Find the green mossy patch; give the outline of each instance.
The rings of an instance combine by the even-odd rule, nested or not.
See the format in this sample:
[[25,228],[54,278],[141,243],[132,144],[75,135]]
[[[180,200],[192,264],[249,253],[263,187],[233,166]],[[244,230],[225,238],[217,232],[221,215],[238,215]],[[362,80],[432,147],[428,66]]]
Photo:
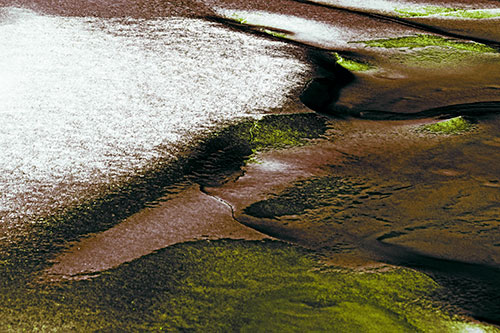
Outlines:
[[351,71],[367,71],[373,69],[373,67],[369,64],[349,59],[344,58],[337,53],[333,53],[333,54],[339,65]]
[[241,24],[247,24],[248,22],[246,18],[236,15],[238,14],[234,14],[229,17],[229,18]]
[[435,6],[424,6],[426,7],[410,8],[400,8],[395,10],[399,15],[401,17],[421,17],[433,15],[445,16],[463,18],[476,19],[480,19],[500,17],[500,11],[473,10],[460,9],[454,8],[443,7]]
[[426,7],[406,8],[398,8],[393,11],[399,13],[401,17],[418,17],[432,15],[442,15],[452,13],[459,10],[457,9],[449,8],[445,7],[431,6],[424,6]]
[[218,134],[224,136],[245,142],[249,146],[252,151],[259,151],[269,149],[276,149],[305,144],[308,139],[318,138],[326,132],[327,127],[326,118],[313,113],[307,113],[303,114],[277,115],[270,115],[255,121],[248,121],[231,127]]
[[261,29],[261,31],[267,34],[278,38],[282,38],[283,39],[288,38],[288,35],[284,33],[278,32],[272,30],[266,29]]
[[196,170],[196,176],[194,180],[202,185],[218,186],[239,171],[246,161],[251,160],[253,154],[259,151],[271,149],[281,149],[286,147],[303,145],[310,139],[318,138],[327,131],[327,122],[325,117],[312,113],[304,113],[302,114],[268,115],[259,120],[248,120],[227,127],[214,134],[200,150],[191,168]]
[[460,18],[477,19],[497,18],[500,17],[500,11],[494,12],[480,11],[482,10],[472,11],[462,10],[458,10],[456,11],[448,14],[445,16],[451,16]]
[[449,331],[450,317],[443,313],[429,299],[429,295],[439,287],[426,275],[408,269],[395,269],[383,272],[361,273],[333,270],[319,264],[311,254],[297,247],[274,241],[229,241],[224,240],[178,244],[106,272],[92,280],[74,281],[51,285],[37,285],[29,287],[22,281],[14,281],[9,285],[1,284],[0,331],[155,331],[244,332],[267,331],[271,332],[296,331],[388,332]]
[[417,35],[393,38],[362,41],[360,42],[371,47],[394,48],[407,48],[411,49],[429,47],[439,47],[479,53],[497,53],[495,49],[480,43],[472,42],[465,42],[449,39],[434,35],[422,34]]
[[420,126],[418,130],[422,131],[440,134],[458,134],[469,131],[473,130],[475,128],[474,124],[469,121],[462,116],[458,116],[453,118],[437,122],[432,124]]
[[400,59],[402,63],[410,65],[420,65],[424,64],[427,66],[441,66],[443,65],[452,66],[456,64],[465,62],[470,63],[472,60],[468,52],[451,52],[443,51],[443,49],[437,48],[423,48],[411,53],[411,55],[403,55],[395,57],[395,59]]

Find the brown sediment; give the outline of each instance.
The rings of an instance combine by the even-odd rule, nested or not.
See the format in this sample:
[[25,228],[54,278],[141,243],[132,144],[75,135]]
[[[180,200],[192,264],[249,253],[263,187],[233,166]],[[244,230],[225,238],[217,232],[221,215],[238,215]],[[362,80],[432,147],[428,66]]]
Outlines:
[[[339,266],[363,267],[372,265],[381,259],[366,242],[385,242],[403,245],[423,253],[440,257],[480,263],[499,263],[498,247],[486,245],[494,241],[494,234],[485,244],[484,234],[476,240],[477,224],[453,222],[449,219],[482,207],[472,208],[480,192],[488,205],[494,192],[481,190],[485,185],[495,190],[495,169],[484,170],[485,161],[477,161],[481,169],[475,170],[467,160],[458,160],[454,165],[445,152],[443,161],[420,161],[423,165],[413,165],[419,156],[425,157],[428,151],[440,153],[447,144],[451,153],[463,145],[471,147],[471,142],[482,142],[485,133],[471,133],[452,138],[415,131],[420,126],[436,120],[426,119],[379,121],[356,119],[332,120],[326,138],[311,140],[307,146],[261,152],[249,163],[245,165],[241,176],[216,187],[204,186],[201,192],[196,184],[153,207],[145,208],[109,230],[93,235],[72,245],[69,250],[56,258],[53,266],[45,272],[49,275],[68,277],[105,270],[175,243],[197,239],[233,238],[258,239],[265,236],[237,223],[242,223],[273,237],[289,241],[320,251]],[[361,200],[363,204],[344,208],[352,216],[339,214],[336,223],[327,222],[335,217],[327,211],[314,211],[310,214],[269,218],[255,218],[244,211],[251,204],[268,199],[282,192],[298,181],[331,176],[359,180],[361,191],[354,201]],[[451,200],[464,209],[455,209],[447,203]],[[371,196],[376,200],[365,200]]]
[[[498,167],[485,168],[496,157],[481,149],[472,155],[484,138],[497,138],[498,116],[480,121],[480,130],[451,137],[424,133],[414,130],[420,126],[436,120],[428,119],[377,121],[358,119],[338,119],[330,123],[331,127],[325,138],[313,140],[306,146],[262,152],[243,168],[243,175],[220,186],[200,188],[193,186],[152,208],[147,208],[111,229],[74,244],[69,251],[56,258],[54,266],[44,272],[44,281],[65,278],[81,279],[172,244],[188,240],[226,238],[261,239],[264,235],[237,224],[236,220],[264,233],[317,251],[327,264],[364,271],[381,271],[392,265],[416,267],[434,277],[448,292],[443,298],[464,308],[474,317],[489,322],[496,322],[495,285],[500,274],[498,269],[500,249],[493,230],[498,226],[493,199],[498,198],[498,188],[481,191],[485,179],[495,184]],[[331,211],[329,205],[286,216],[260,218],[247,214],[244,209],[256,202],[275,197],[298,181],[333,176],[347,180],[358,179],[360,191],[338,212]],[[475,169],[467,158],[454,158],[460,149],[470,153]],[[467,299],[465,288],[472,289],[478,302]],[[441,157],[415,164],[420,159],[441,153]],[[476,161],[475,156],[488,155],[490,160]],[[483,216],[474,214],[484,210]]]
[[[302,216],[286,216],[282,219],[256,218],[244,213],[245,208],[255,202],[266,199],[281,192],[295,182],[316,177],[325,177],[337,173],[330,167],[335,166],[350,165],[354,161],[378,151],[389,152],[400,155],[405,155],[407,148],[417,139],[423,147],[434,145],[437,138],[412,136],[408,137],[405,128],[422,124],[425,120],[392,121],[378,122],[357,119],[335,120],[329,134],[332,140],[317,140],[313,146],[297,147],[285,150],[260,153],[256,162],[245,166],[245,174],[236,181],[217,188],[206,188],[207,192],[230,203],[234,209],[236,220],[272,236],[294,242],[313,249],[319,250],[328,255],[331,262],[347,267],[371,265],[375,262],[367,253],[363,253],[359,243],[362,238],[378,231],[380,226],[378,224],[367,226],[362,230],[359,225],[351,227],[347,225],[315,225]],[[390,146],[393,141],[398,142],[396,147]]]
[[[342,90],[338,102],[332,108],[332,112],[348,112],[354,115],[362,112],[364,117],[368,117],[371,111],[379,111],[380,120],[385,112],[388,119],[397,114],[416,114],[422,112],[419,116],[430,117],[446,114],[446,110],[428,110],[451,105],[450,110],[456,108],[458,104],[470,104],[490,101],[498,103],[489,112],[498,112],[498,104],[499,96],[498,91],[488,88],[491,83],[500,81],[500,72],[497,62],[478,64],[461,65],[457,67],[447,66],[432,69],[418,68],[411,68],[387,62],[382,68],[390,68],[374,74],[357,74],[354,82]],[[476,111],[471,104],[469,108],[463,108],[462,112],[480,112],[479,107]],[[458,113],[458,110],[452,111]]]
[[[418,127],[432,120],[428,119],[390,121],[373,121],[357,119],[337,120],[333,123],[330,140],[319,140],[316,145],[258,155],[262,165],[246,165],[244,177],[218,188],[207,188],[208,192],[225,200],[233,206],[237,220],[262,232],[314,250],[324,256],[324,261],[337,266],[360,270],[382,269],[387,264],[415,268],[428,274],[444,287],[442,299],[466,310],[468,314],[482,321],[498,324],[498,280],[500,276],[500,249],[498,245],[498,229],[500,225],[500,212],[498,186],[500,173],[497,148],[483,143],[485,139],[497,141],[500,118],[496,116],[480,118],[477,131],[454,136],[442,136],[416,131]],[[255,203],[282,204],[291,206],[313,197],[313,204],[303,209],[288,206],[289,215],[253,214],[260,208],[249,210]],[[337,193],[334,187],[316,188],[304,187],[304,182],[329,178],[340,179],[331,185],[353,186],[354,191]],[[287,191],[288,195],[280,199],[280,195]],[[300,193],[300,188],[308,189]],[[284,181],[293,183],[287,186]]]
[[198,185],[192,185],[175,196],[165,201],[160,200],[156,206],[146,208],[126,219],[121,223],[103,232],[96,234],[92,234],[82,240],[72,243],[68,249],[53,259],[53,265],[42,273],[42,280],[79,279],[90,277],[98,272],[113,268],[173,244],[200,239],[220,239],[225,238],[255,240],[269,237],[254,230],[237,223],[232,216],[231,208],[223,202],[200,191]]
[[[239,223],[245,220],[241,216],[242,209],[256,201],[264,199],[272,192],[278,192],[294,181],[320,175],[328,175],[328,170],[324,167],[331,163],[339,163],[346,158],[346,154],[340,152],[332,142],[323,140],[316,140],[314,146],[296,147],[285,150],[277,150],[260,153],[256,161],[245,166],[243,176],[220,187],[204,187],[202,192],[196,184],[171,196],[166,200],[159,199],[155,206],[145,208],[108,230],[95,234],[91,234],[82,240],[70,243],[68,249],[52,260],[52,266],[42,272],[42,281],[56,281],[62,279],[79,279],[93,277],[99,272],[112,268],[170,245],[191,240],[231,238],[240,239],[260,239],[274,236],[286,240],[293,240],[280,229],[275,235],[267,228],[260,234],[258,225],[245,226]],[[349,268],[377,264],[369,258],[347,254],[335,258]],[[318,239],[309,239],[312,243]]]
[[[299,147],[283,151],[263,153],[258,158],[259,163],[245,166],[245,175],[236,181],[217,188],[206,188],[207,192],[223,199],[232,205],[237,220],[264,232],[317,250],[326,249],[335,256],[345,248],[350,253],[363,250],[363,241],[380,239],[400,244],[432,256],[463,261],[496,265],[500,264],[500,254],[494,246],[496,235],[485,231],[497,227],[498,212],[495,208],[497,176],[497,167],[493,167],[495,157],[489,149],[482,146],[480,138],[491,134],[473,133],[455,137],[443,137],[417,132],[415,128],[429,120],[385,121],[352,120],[337,120],[332,131],[332,141],[321,140],[313,147]],[[294,216],[258,217],[250,215],[244,210],[253,203],[275,197],[298,180],[332,176],[359,181],[359,194],[353,194],[353,207],[342,206],[342,214],[319,207]],[[490,156],[479,160],[482,153]],[[380,237],[386,234],[394,235],[390,237]],[[306,197],[315,193],[303,193]],[[485,190],[485,186],[490,186],[491,190]],[[463,156],[470,153],[470,159]]]
[[176,1],[144,0],[103,0],[97,1],[63,0],[5,0],[2,4],[6,6],[22,7],[39,11],[50,14],[64,16],[93,17],[113,18],[118,17],[127,18],[155,18],[168,16],[199,17],[211,14],[212,12],[207,6],[197,1]]

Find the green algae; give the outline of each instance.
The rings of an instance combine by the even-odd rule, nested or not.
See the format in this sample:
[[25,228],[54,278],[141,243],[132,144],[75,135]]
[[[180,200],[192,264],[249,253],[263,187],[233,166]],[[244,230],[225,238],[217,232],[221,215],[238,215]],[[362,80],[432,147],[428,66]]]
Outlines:
[[433,15],[445,16],[462,18],[477,19],[482,19],[500,17],[500,12],[496,12],[481,10],[470,10],[453,8],[434,6],[424,6],[426,7],[412,8],[399,8],[394,11],[401,15],[398,16],[403,17],[421,17]]
[[261,31],[267,34],[275,37],[284,39],[288,38],[288,35],[284,33],[282,33],[267,29],[261,29]]
[[229,18],[241,24],[247,24],[248,22],[246,18],[236,15],[238,14],[234,14],[229,17]]
[[240,141],[249,147],[253,152],[269,149],[277,149],[305,144],[308,140],[317,138],[324,134],[327,128],[326,118],[313,113],[306,113],[302,114],[278,115],[272,115],[266,116],[259,120],[243,122],[219,133],[218,137],[225,137],[230,140]]
[[274,241],[202,241],[175,245],[106,272],[92,280],[72,281],[55,284],[26,286],[21,280],[15,287],[1,285],[0,331],[40,330],[45,331],[181,331],[225,332],[230,331],[252,332],[259,331],[280,332],[284,331],[403,332],[446,332],[453,321],[451,317],[439,310],[438,306],[430,300],[430,294],[437,290],[437,284],[425,275],[408,269],[395,269],[362,273],[349,271],[334,270],[320,264],[312,254],[300,248]]
[[213,135],[196,155],[191,169],[195,170],[196,176],[193,180],[201,185],[217,186],[225,182],[237,173],[245,163],[254,161],[254,154],[259,151],[273,149],[280,149],[292,146],[304,145],[310,140],[319,137],[324,134],[327,128],[326,118],[313,113],[303,113],[301,114],[269,115],[257,120],[246,120],[222,129]]
[[420,126],[418,130],[422,131],[440,134],[458,134],[472,130],[476,127],[473,124],[462,116],[458,116],[453,118],[437,122],[432,124]]
[[[322,135],[326,130],[326,122],[325,118],[312,114],[305,115],[285,116],[268,116],[254,123],[248,132],[249,136],[249,142],[255,149],[260,150],[268,148],[281,148],[289,146],[295,146],[304,144],[306,140],[316,138]],[[239,136],[247,136],[246,131]]]
[[458,63],[463,62],[471,62],[471,58],[469,52],[443,52],[443,50],[438,48],[424,48],[413,52],[409,55],[404,55],[394,58],[402,60],[400,62],[410,65],[420,65],[424,64],[428,66],[435,66],[446,65],[451,66]]
[[372,69],[374,68],[370,65],[366,63],[360,62],[353,60],[344,58],[337,53],[333,53],[334,56],[338,64],[347,69],[351,71],[367,71]]
[[480,19],[495,18],[500,17],[500,11],[496,12],[478,11],[468,11],[464,10],[464,11],[459,10],[454,12],[447,14],[447,16],[459,17],[459,18]]
[[394,11],[398,13],[403,17],[418,17],[432,15],[441,15],[451,13],[457,11],[458,9],[449,8],[445,7],[431,6],[424,6],[426,7],[410,8],[398,8]]
[[479,53],[497,53],[495,49],[480,43],[472,42],[465,42],[449,39],[434,35],[422,34],[417,34],[419,35],[393,38],[381,39],[365,41],[360,42],[370,47],[393,48],[410,48],[408,49],[431,47],[439,47]]

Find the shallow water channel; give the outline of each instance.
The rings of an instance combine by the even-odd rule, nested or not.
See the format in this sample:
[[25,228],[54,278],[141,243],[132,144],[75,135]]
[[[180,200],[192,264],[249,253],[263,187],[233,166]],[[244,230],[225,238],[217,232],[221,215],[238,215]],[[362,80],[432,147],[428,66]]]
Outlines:
[[[277,267],[297,260],[297,267],[308,267],[296,281],[305,281],[305,291],[316,277],[305,251],[335,271],[386,276],[404,266],[430,276],[441,287],[424,297],[420,288],[434,290],[426,276],[403,272],[426,287],[414,287],[408,279],[409,298],[378,309],[376,297],[364,300],[376,318],[387,318],[375,324],[354,317],[355,326],[333,326],[350,332],[363,327],[375,331],[386,325],[425,332],[435,319],[435,330],[450,326],[467,328],[473,317],[477,329],[496,331],[500,322],[500,102],[500,9],[497,2],[439,1],[254,1],[214,0],[162,3],[133,1],[89,3],[63,2],[57,6],[41,0],[11,2],[0,7],[0,282],[6,307],[0,329],[111,330],[137,322],[136,330],[194,329],[197,316],[212,323],[227,319],[205,319],[209,311],[188,296],[214,286],[198,287],[184,271],[197,277],[193,256],[204,257],[203,250],[216,251],[216,266],[240,254],[264,251]],[[315,300],[292,301],[333,317],[346,310],[353,314],[366,305],[342,301],[328,302],[318,296],[330,287],[317,287]],[[147,265],[153,279],[171,275],[173,280],[149,290],[144,286],[123,289],[132,300],[112,302],[129,274],[139,281]],[[242,330],[268,326],[281,331],[279,309],[275,326],[238,313],[230,327]],[[232,290],[222,298],[231,304],[232,291],[246,289],[221,277],[216,290]],[[123,324],[105,322],[135,311],[136,295],[147,318],[130,316]],[[424,325],[404,312],[406,308],[432,318]],[[85,293],[102,288],[103,304],[97,294],[83,302]],[[90,312],[102,313],[94,327],[87,320]],[[256,299],[246,296],[253,312],[260,314]],[[434,307],[446,314],[436,319],[426,311]],[[178,305],[179,313],[161,308],[160,304]],[[69,323],[64,316],[78,308],[78,315]],[[273,300],[279,289],[259,297]],[[248,240],[234,243],[216,240],[227,238]],[[249,242],[274,237],[274,242]],[[348,296],[358,300],[357,290]],[[442,125],[451,118],[454,125]]]

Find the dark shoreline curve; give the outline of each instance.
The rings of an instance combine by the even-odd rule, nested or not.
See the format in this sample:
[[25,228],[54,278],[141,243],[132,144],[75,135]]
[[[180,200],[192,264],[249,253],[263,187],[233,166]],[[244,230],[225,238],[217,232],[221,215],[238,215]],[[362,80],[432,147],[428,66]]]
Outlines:
[[479,102],[459,104],[450,105],[439,107],[429,109],[413,113],[401,113],[377,110],[338,110],[333,107],[332,113],[335,115],[343,115],[370,120],[405,120],[431,118],[443,118],[461,116],[466,116],[471,117],[491,115],[500,113],[500,101],[488,101],[484,102]]
[[[217,16],[205,16],[207,20],[222,24],[233,29],[283,42],[304,48],[306,59],[314,65],[313,77],[303,89],[300,99],[308,108],[318,113],[332,117],[353,117],[371,120],[406,120],[427,118],[465,116],[474,117],[500,113],[500,101],[489,101],[449,105],[442,107],[438,107],[412,113],[401,113],[379,110],[369,110],[349,109],[337,107],[335,103],[338,99],[341,90],[356,80],[356,76],[351,72],[338,64],[336,58],[330,54],[334,50],[293,40],[272,36],[260,30],[262,27],[237,22],[233,20]],[[421,26],[426,27],[426,25],[412,22],[397,18],[318,3],[307,0],[293,0],[301,3],[346,11],[352,13],[391,21],[394,20],[398,23],[408,23],[407,25],[417,28]],[[485,40],[473,39],[444,31],[440,29],[431,27],[437,33],[451,37],[464,38],[488,44],[495,47],[500,51],[500,42]],[[354,54],[349,51],[336,51],[343,55]],[[270,29],[279,32],[287,32],[277,29]]]
[[432,33],[434,33],[449,37],[469,40],[487,45],[497,49],[500,51],[500,42],[492,40],[470,36],[463,35],[451,32],[429,25],[412,21],[394,16],[379,14],[366,11],[346,8],[344,7],[315,2],[308,0],[293,0],[293,1],[314,6],[325,8],[338,10],[371,18],[395,23]]
[[500,327],[500,290],[498,286],[500,279],[500,268],[478,263],[471,263],[438,258],[422,254],[400,245],[386,243],[381,240],[377,239],[365,241],[362,247],[388,264],[415,269],[432,277],[443,289],[436,295],[436,299],[441,300],[459,307],[466,311],[466,314],[480,321],[495,325]]

